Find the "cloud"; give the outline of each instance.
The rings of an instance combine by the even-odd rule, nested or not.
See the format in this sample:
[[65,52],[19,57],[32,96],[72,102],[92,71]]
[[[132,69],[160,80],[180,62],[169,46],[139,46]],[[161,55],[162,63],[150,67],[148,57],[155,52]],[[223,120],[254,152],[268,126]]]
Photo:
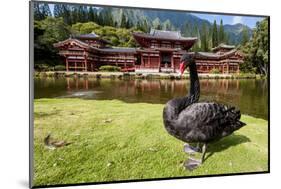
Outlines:
[[232,22],[232,24],[242,23],[241,24],[243,23],[243,18],[240,16],[234,16]]

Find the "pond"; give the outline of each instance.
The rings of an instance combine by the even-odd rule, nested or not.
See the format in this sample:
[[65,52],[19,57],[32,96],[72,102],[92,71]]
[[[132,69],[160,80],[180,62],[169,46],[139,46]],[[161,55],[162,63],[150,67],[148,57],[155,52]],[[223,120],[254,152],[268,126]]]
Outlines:
[[[187,94],[189,89],[189,80],[130,80],[108,79],[82,78],[34,78],[34,98],[72,98],[95,99],[99,100],[118,99],[130,103],[144,102],[149,103],[165,104],[169,100],[175,97],[183,96]],[[201,92],[200,101],[213,101],[233,105],[240,108],[242,114],[247,114],[259,118],[268,119],[268,80],[248,79],[243,80],[225,79],[201,79],[200,82]]]

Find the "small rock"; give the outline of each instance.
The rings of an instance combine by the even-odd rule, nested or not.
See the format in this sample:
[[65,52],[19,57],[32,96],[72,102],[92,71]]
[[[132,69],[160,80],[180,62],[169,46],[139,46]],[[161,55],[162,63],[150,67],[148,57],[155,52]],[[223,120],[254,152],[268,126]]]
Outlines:
[[113,162],[108,162],[107,165],[107,167],[109,167],[113,165],[115,163]]
[[152,152],[157,152],[157,149],[152,147],[151,146],[148,150]]
[[102,123],[108,123],[112,122],[112,119],[107,119],[102,121],[104,122]]

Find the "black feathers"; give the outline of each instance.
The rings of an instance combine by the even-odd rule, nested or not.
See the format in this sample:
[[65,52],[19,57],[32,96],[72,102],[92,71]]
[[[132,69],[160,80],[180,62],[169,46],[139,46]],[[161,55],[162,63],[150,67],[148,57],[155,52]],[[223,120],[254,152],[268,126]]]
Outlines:
[[173,99],[168,102],[165,107],[163,111],[163,118],[165,127],[168,133],[181,140],[187,142],[204,142],[206,143],[211,141],[216,140],[229,135],[235,131],[239,129],[246,124],[240,121],[241,114],[240,111],[233,107],[213,102],[198,102],[200,94],[200,88],[199,79],[197,73],[195,62],[190,59],[190,57],[187,57],[188,63],[186,63],[190,70],[190,82],[191,80],[190,88],[188,96],[180,98]]

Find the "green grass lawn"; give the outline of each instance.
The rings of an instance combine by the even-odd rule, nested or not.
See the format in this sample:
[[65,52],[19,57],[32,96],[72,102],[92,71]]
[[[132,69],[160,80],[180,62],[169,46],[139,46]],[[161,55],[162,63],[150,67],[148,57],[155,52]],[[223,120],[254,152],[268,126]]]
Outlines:
[[[168,134],[163,126],[162,115],[163,105],[158,104],[136,103],[129,104],[116,100],[107,100],[103,101],[74,99],[36,99],[34,105],[34,133],[35,137],[34,144],[34,166],[35,170],[34,177],[34,186],[45,185],[111,181],[134,179],[139,179],[173,177],[248,172],[259,172],[268,170],[268,125],[267,121],[243,115],[241,120],[248,124],[230,136],[210,145],[206,160],[203,165],[191,172],[184,169],[183,163],[189,156],[183,152],[183,143]],[[52,138],[61,139],[73,142],[71,145],[53,150],[48,149],[44,145],[43,139],[48,133],[52,133]]]

